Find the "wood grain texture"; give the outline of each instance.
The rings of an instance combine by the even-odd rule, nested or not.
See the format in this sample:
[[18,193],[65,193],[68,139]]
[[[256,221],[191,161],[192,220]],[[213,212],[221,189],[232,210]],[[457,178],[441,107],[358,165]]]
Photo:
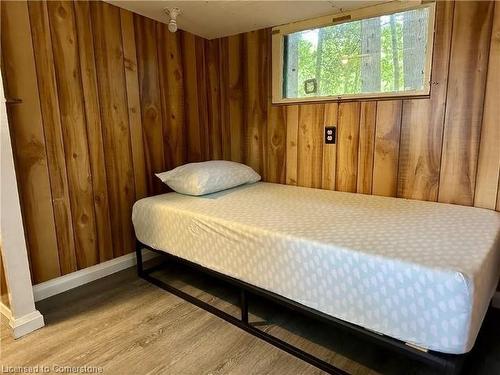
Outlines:
[[0,247],[0,300],[5,306],[9,307],[10,305],[10,300],[8,287],[2,258],[2,252]]
[[83,92],[87,134],[92,180],[98,254],[98,262],[109,260],[113,258],[113,246],[111,233],[109,229],[111,225],[109,213],[109,202],[107,186],[107,177],[103,144],[98,93],[97,92],[97,81],[91,24],[89,3],[85,1],[74,2],[78,39],[81,77]]
[[59,100],[59,104],[69,186],[69,193],[75,238],[76,258],[78,267],[82,268],[93,265],[98,263],[99,255],[96,250],[97,237],[92,180],[86,124],[84,97],[81,77],[76,73],[80,71],[80,66],[76,26],[73,4],[69,2],[57,1],[51,1],[47,3],[54,58],[54,62],[57,67],[55,71]]
[[[337,144],[323,144],[322,167],[322,180],[321,187],[324,189],[335,190],[336,184],[336,175],[337,153]],[[338,103],[325,104],[323,127],[328,126],[336,126],[338,121]]]
[[278,107],[269,105],[267,112],[267,150],[265,150],[267,157],[267,181],[277,183],[285,183],[286,179],[286,137],[287,133],[286,122],[286,107]]
[[320,188],[322,183],[323,133],[323,129],[325,104],[312,104],[310,105],[302,105],[299,107],[298,130],[298,137],[297,153],[298,157],[297,186]]
[[239,162],[243,162],[246,152],[246,144],[245,139],[246,135],[244,111],[245,111],[243,91],[244,79],[243,67],[244,57],[244,49],[243,37],[242,34],[228,37],[228,101],[229,123],[231,142],[231,160]]
[[220,93],[220,115],[222,158],[225,160],[231,160],[231,132],[229,106],[229,48],[228,37],[218,39],[219,49],[219,64],[217,73]]
[[358,153],[359,141],[360,110],[361,106],[359,102],[343,103],[339,105],[338,124],[337,158],[336,189],[339,191],[352,192],[356,192],[357,186]]
[[[435,42],[433,57],[432,86],[430,97],[418,99],[374,101],[340,104],[338,111],[338,141],[336,146],[322,146],[324,154],[321,163],[314,162],[302,148],[300,152],[297,145],[310,143],[311,139],[301,135],[315,132],[317,122],[304,122],[306,129],[299,127],[299,112],[312,104],[296,104],[286,107],[285,123],[287,132],[285,181],[289,184],[296,184],[301,170],[321,168],[322,188],[371,193],[432,201],[438,200],[439,189],[443,188],[442,199],[448,189],[454,190],[460,177],[451,168],[460,169],[462,175],[472,174],[464,171],[473,165],[466,152],[455,153],[458,148],[465,146],[474,149],[472,144],[476,143],[476,164],[478,144],[477,126],[473,142],[457,141],[457,137],[452,135],[469,126],[473,117],[479,119],[482,112],[478,100],[485,88],[486,79],[480,79],[488,65],[487,51],[491,43],[490,38],[492,4],[475,2],[460,2],[460,15],[456,15],[455,2],[437,2]],[[234,77],[242,74],[247,77],[253,73],[247,69],[254,69],[266,58],[255,53],[256,47],[249,51],[247,46],[268,43],[267,60],[271,58],[269,33],[265,42],[259,40],[258,31],[221,39],[221,56],[228,56],[229,61],[221,62],[221,92],[229,91],[221,97],[234,98],[236,111],[227,110],[221,102],[221,116],[223,124],[233,112],[246,111],[244,126],[248,148],[242,160],[255,167],[262,156],[259,137],[260,133],[251,117],[256,115],[251,104],[262,91],[261,85],[271,86],[270,79],[249,86],[246,78],[244,88],[237,85],[230,89],[228,71],[235,70]],[[478,179],[488,179],[489,202],[498,189],[493,182],[496,178],[484,177],[486,170],[498,174],[496,164],[491,164],[489,160],[497,160],[495,152],[484,146],[485,156],[480,156],[481,162],[487,167],[478,167]],[[448,135],[442,144],[446,109],[457,119],[461,126],[452,126],[455,120],[448,117]],[[478,182],[477,192],[481,198],[483,183]],[[464,17],[468,17],[468,23],[455,27]],[[460,83],[463,75],[474,85]],[[328,163],[335,163],[335,173],[327,174],[333,170]],[[380,105],[378,122],[374,109]],[[269,146],[262,158],[270,157]],[[469,96],[475,98],[472,106],[468,103]],[[275,107],[268,101],[268,112]],[[448,86],[456,88],[454,93],[449,92]],[[466,169],[462,168],[465,162],[471,164]],[[471,42],[479,38],[479,46]],[[244,99],[243,107],[236,99]],[[231,145],[238,145],[239,136]],[[441,160],[447,165],[442,171]],[[471,32],[465,39],[460,35]],[[499,100],[497,94],[492,96],[493,100]],[[468,139],[469,135],[464,133],[462,139]],[[235,146],[236,153],[243,148]],[[335,147],[336,158],[331,156]],[[469,116],[472,107],[475,115]],[[241,51],[241,39],[245,47]],[[472,205],[470,198],[465,204]],[[232,125],[241,122],[229,121]],[[222,136],[227,138],[227,129]],[[319,175],[316,170],[309,173]],[[455,42],[452,49],[452,37]],[[360,106],[358,115],[356,106]],[[304,161],[300,155],[306,155]]]
[[287,130],[286,141],[286,184],[291,185],[297,185],[298,177],[297,178],[298,166],[298,135],[299,113],[299,106],[295,105],[286,107],[286,126]]
[[199,108],[205,103],[199,103],[197,75],[198,66],[196,60],[201,57],[197,55],[196,46],[196,36],[182,31],[183,69],[185,77],[184,83],[185,95],[185,111],[186,121],[187,143],[187,162],[194,162],[201,161],[205,159],[204,143],[202,141],[202,134],[200,120],[200,113]]
[[[279,183],[285,184],[286,180],[286,137],[287,133],[286,122],[286,108],[282,106],[273,106],[271,103],[271,91],[269,86],[267,92],[267,121],[266,148],[264,151],[266,156],[266,176],[268,182]],[[271,62],[267,64],[268,69],[266,78],[267,82],[271,82],[272,78]],[[272,49],[271,43],[265,43],[268,47],[267,55],[271,57]]]
[[207,72],[205,67],[206,55],[205,40],[202,38],[197,36],[195,40],[196,70],[196,78],[198,102],[198,110],[200,133],[201,137],[200,141],[202,153],[202,160],[210,160],[210,140],[209,136],[208,113]]
[[491,36],[487,79],[482,122],[476,185],[475,189],[474,206],[491,209],[495,209],[498,192],[498,185],[500,169],[500,126],[499,122],[500,118],[500,5],[495,4],[493,27]]
[[163,125],[161,101],[158,60],[157,58],[158,54],[157,48],[158,44],[156,32],[156,22],[151,19],[136,15],[134,18],[135,24],[137,57],[138,67],[142,122],[143,129],[146,166],[146,173],[148,177],[148,192],[157,194],[164,191],[164,185],[153,175],[166,170],[164,147],[165,142],[163,130]]
[[397,193],[398,181],[399,142],[401,127],[401,115],[402,103],[399,99],[393,101],[381,102],[377,104],[377,115],[375,135],[375,154],[373,160],[373,184],[372,193],[376,195],[381,195],[389,197],[395,197]]
[[208,123],[209,145],[209,155],[210,159],[217,160],[222,159],[223,152],[222,147],[222,138],[223,134],[222,127],[220,83],[219,77],[220,61],[220,55],[219,40],[215,39],[213,40],[207,40],[205,43],[205,48],[206,52],[205,57],[205,66],[207,81],[207,105]]
[[[222,118],[212,117],[211,122],[215,132],[209,132],[208,121],[208,82],[218,85],[222,56],[226,56],[227,76],[236,89],[243,87],[243,69],[235,70],[235,65],[229,63],[229,54],[242,49],[242,43],[236,51],[231,43],[224,55],[218,47],[220,41],[213,41],[214,49],[205,48],[206,40],[181,32],[173,34],[162,24],[105,3],[95,2],[40,2],[29,3],[23,2],[1,6],[9,9],[2,16],[2,59],[7,60],[1,71],[8,74],[9,97],[25,99],[23,104],[10,107],[9,112],[16,135],[14,149],[21,189],[22,203],[34,282],[41,282],[123,254],[133,249],[133,231],[130,218],[132,204],[136,199],[168,190],[152,174],[184,163],[190,154],[191,160],[206,160],[212,146],[213,157],[221,156],[220,145],[210,144],[208,134],[214,141],[221,138]],[[230,133],[226,130],[225,151],[228,156],[234,144],[239,145],[238,153],[244,155],[244,120],[231,122],[237,142],[230,142]],[[195,67],[188,80],[184,73],[184,63]],[[193,41],[186,49],[182,42],[183,34]],[[243,93],[239,92],[238,102],[243,105]],[[188,133],[194,128],[191,139],[188,145]],[[185,86],[191,93],[188,99],[185,94]],[[236,118],[233,104],[231,118]],[[188,110],[185,102],[194,103]],[[242,105],[238,116],[243,119]],[[209,75],[207,65],[213,66]]]
[[128,115],[130,127],[131,149],[133,164],[136,200],[147,196],[148,183],[149,179],[146,170],[145,152],[144,143],[141,106],[138,77],[137,58],[134,23],[134,14],[124,9],[120,9],[120,17],[122,40],[123,55],[125,70],[125,78],[127,97]]
[[61,275],[52,201],[52,197],[39,96],[27,2],[23,1],[17,2],[1,2],[1,37],[2,69],[6,97],[22,99],[22,103],[7,108],[15,163],[27,243],[30,249],[30,260],[33,279],[35,283],[50,279]]
[[40,103],[50,179],[50,187],[52,194],[52,200],[61,274],[66,274],[77,270],[74,234],[69,193],[69,186],[67,177],[64,144],[57,92],[54,61],[48,14],[46,4],[42,2],[28,2],[32,32],[33,46],[40,98]]
[[158,65],[160,69],[160,81],[164,142],[164,148],[166,168],[171,169],[183,164],[186,160],[186,136],[184,116],[184,86],[183,88],[184,77],[182,65],[182,59],[181,38],[179,33],[171,33],[165,24],[157,23],[158,40],[160,41],[158,48]]
[[469,205],[473,204],[476,177],[479,143],[487,67],[491,28],[494,2],[456,2],[455,6],[451,52],[451,63],[449,72],[447,102],[446,108],[439,193],[439,202]]
[[454,8],[454,2],[437,2],[436,16],[439,21],[436,23],[435,42],[433,61],[431,99],[405,100],[403,106],[398,184],[398,196],[413,199],[436,201],[438,196],[443,128],[447,94],[448,74],[450,59],[450,50]]
[[264,178],[266,178],[265,163],[265,146],[266,141],[265,126],[267,119],[267,105],[268,99],[267,94],[268,86],[267,75],[269,59],[267,47],[268,47],[268,30],[260,30],[246,33],[244,40],[246,60],[245,71],[246,73],[244,81],[245,92],[246,132],[245,162]]
[[[370,194],[378,194],[433,201],[438,200],[438,193],[441,184],[446,184],[444,191],[454,188],[448,182],[447,171],[441,169],[441,161],[462,170],[463,160],[452,161],[451,156],[453,147],[443,146],[443,132],[445,120],[445,110],[455,113],[455,105],[449,106],[451,95],[463,112],[469,112],[468,95],[477,97],[481,90],[480,86],[454,93],[449,92],[448,86],[454,86],[449,80],[449,66],[455,67],[456,85],[462,75],[467,76],[469,81],[477,81],[473,68],[478,60],[477,50],[487,51],[491,38],[477,29],[487,30],[491,25],[491,5],[472,2],[460,2],[461,12],[475,14],[478,7],[490,14],[477,17],[478,25],[474,26],[476,17],[469,17],[469,23],[459,27],[460,31],[453,27],[457,20],[454,2],[438,2],[432,77],[431,98],[400,100],[382,100],[357,103],[341,103],[338,110],[338,141],[336,146],[322,146],[324,155],[320,164],[314,162],[304,150],[299,151],[296,145],[310,143],[310,139],[301,138],[304,133],[314,132],[316,123],[310,122],[305,130],[299,127],[298,113],[312,104],[287,105],[285,119],[287,132],[286,163],[286,183],[296,184],[301,170],[321,168],[323,188],[351,191]],[[247,81],[242,89],[238,89],[226,97],[243,98],[245,104],[241,107],[240,102],[235,100],[237,111],[243,107],[245,118],[243,138],[250,149],[245,150],[245,158],[239,159],[256,166],[261,155],[260,144],[265,142],[258,139],[258,129],[248,122],[249,116],[255,116],[255,112],[249,103],[254,101],[256,95],[262,93],[263,87],[249,86]],[[258,40],[257,31],[221,39],[222,45],[227,45],[228,64],[223,69],[234,70],[245,77],[250,75],[246,70],[256,67],[248,61],[265,60],[265,57],[255,58],[256,51],[248,51],[248,44]],[[331,182],[332,177],[326,174],[332,168],[327,164],[335,159],[335,183]],[[452,31],[460,33],[476,28],[466,39],[452,35]],[[464,135],[463,146],[469,147],[479,139],[473,137],[469,140]],[[479,76],[485,73],[486,58],[482,52],[482,63],[479,68]],[[259,42],[262,50],[270,54],[268,40]],[[452,48],[452,37],[456,40],[454,57],[449,53]],[[378,124],[374,109],[380,105]],[[479,47],[475,44],[476,36],[482,36]],[[447,136],[448,141],[456,144],[456,137]],[[264,158],[270,157],[269,148],[265,148]],[[274,126],[268,115],[266,126]],[[242,51],[238,42],[243,39],[245,45]],[[336,158],[332,158],[331,150],[336,147]],[[492,171],[497,167],[484,160]],[[496,160],[490,151],[485,151],[489,158]],[[460,63],[460,59],[468,59],[468,65]],[[221,118],[229,118],[222,108]],[[352,107],[360,106],[358,116]],[[474,104],[477,113],[481,113],[479,105]],[[274,106],[269,103],[268,110],[272,110]],[[499,188],[490,190],[490,196]],[[481,191],[482,181],[476,190]],[[224,76],[222,82],[230,81]],[[482,19],[487,22],[481,27]],[[451,128],[454,120],[449,119]],[[318,175],[318,170],[310,173]],[[304,160],[300,155],[307,155]]]
[[134,249],[133,230],[130,218],[132,206],[135,199],[133,164],[131,150],[128,112],[123,53],[121,40],[120,19],[120,12],[118,8],[102,2],[91,2],[91,11],[98,83],[106,167],[107,171],[107,179],[110,204],[111,231],[113,239],[113,255],[118,256],[130,252]]
[[357,193],[370,194],[372,193],[373,176],[374,158],[375,138],[376,119],[377,111],[377,102],[362,102],[361,105],[359,139],[358,159],[357,182]]

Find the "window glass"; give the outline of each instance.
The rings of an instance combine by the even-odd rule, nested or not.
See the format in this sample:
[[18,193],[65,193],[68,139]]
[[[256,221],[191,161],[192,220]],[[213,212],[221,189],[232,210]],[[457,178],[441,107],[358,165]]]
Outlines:
[[380,94],[421,93],[428,85],[430,72],[426,72],[428,56],[431,52],[428,43],[429,28],[433,27],[430,23],[430,7],[421,8],[308,30],[292,33],[284,36],[283,98],[299,98],[333,96],[361,96],[365,94]]

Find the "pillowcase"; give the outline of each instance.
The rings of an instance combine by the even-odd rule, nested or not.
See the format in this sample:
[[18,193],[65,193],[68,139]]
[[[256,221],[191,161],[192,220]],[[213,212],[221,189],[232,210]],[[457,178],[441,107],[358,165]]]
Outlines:
[[243,164],[230,161],[215,160],[204,162],[186,164],[178,167],[172,170],[156,174],[158,178],[176,192],[184,194],[198,196],[212,193],[224,190],[247,183],[254,183],[260,180],[262,177],[251,168]]

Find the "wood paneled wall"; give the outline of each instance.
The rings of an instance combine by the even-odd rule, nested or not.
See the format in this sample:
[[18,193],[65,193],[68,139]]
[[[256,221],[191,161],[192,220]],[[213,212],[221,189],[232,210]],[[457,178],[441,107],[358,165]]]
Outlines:
[[0,300],[4,305],[8,307],[10,306],[9,293],[6,279],[4,269],[3,261],[2,256],[0,251]]
[[196,161],[206,158],[204,143],[207,117],[206,92],[197,88],[196,81],[204,82],[204,40],[184,32],[170,33],[165,25],[102,2],[67,1],[33,2],[1,2],[2,73],[4,77],[6,96],[10,99],[21,99],[21,103],[7,106],[33,279],[36,284],[131,252],[134,248],[130,209],[137,198],[167,191],[153,174],[189,161]]
[[[243,161],[257,170],[267,181],[335,190],[451,203],[499,210],[500,126],[498,121],[500,96],[500,4],[492,2],[438,2],[431,93],[430,99],[418,99],[308,104],[282,106],[270,105],[270,63],[271,51],[270,30],[261,30],[206,42],[206,64],[210,120],[221,125],[210,126],[209,157]],[[324,145],[323,132],[326,125],[337,125],[338,139],[336,145]]]
[[[36,2],[1,2],[2,71],[7,98],[23,100],[8,106],[8,112],[33,279],[36,284],[133,251],[133,230],[130,219],[132,205],[138,198],[167,191],[153,174],[189,162],[211,159],[225,159],[246,163],[262,174],[265,181],[336,190],[461,204],[500,210],[499,181],[500,151],[499,101],[500,83],[500,6],[491,2],[439,2],[433,61],[432,91],[429,99],[345,102],[280,106],[271,104],[271,30],[261,30],[209,41],[185,32],[169,33],[165,25],[102,2],[66,1]],[[337,145],[325,145],[322,140],[325,125],[338,126]]]

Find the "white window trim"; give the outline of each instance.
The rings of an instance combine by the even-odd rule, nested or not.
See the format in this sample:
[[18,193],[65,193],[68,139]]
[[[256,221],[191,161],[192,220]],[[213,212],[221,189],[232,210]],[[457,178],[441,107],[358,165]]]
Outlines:
[[[411,97],[426,96],[430,95],[432,61],[434,46],[435,18],[435,2],[431,2],[420,0],[416,1],[395,1],[373,6],[362,8],[357,10],[296,22],[272,28],[272,104],[279,104],[307,102],[337,101],[363,99]],[[354,94],[348,94],[337,96],[320,96],[296,98],[287,98],[283,97],[283,71],[284,37],[289,34],[301,31],[334,25],[352,21],[384,15],[388,15],[408,10],[416,9],[429,6],[430,11],[429,18],[430,28],[429,26],[427,44],[430,48],[426,57],[425,68],[424,87],[422,90],[418,90],[399,92],[389,92]]]

